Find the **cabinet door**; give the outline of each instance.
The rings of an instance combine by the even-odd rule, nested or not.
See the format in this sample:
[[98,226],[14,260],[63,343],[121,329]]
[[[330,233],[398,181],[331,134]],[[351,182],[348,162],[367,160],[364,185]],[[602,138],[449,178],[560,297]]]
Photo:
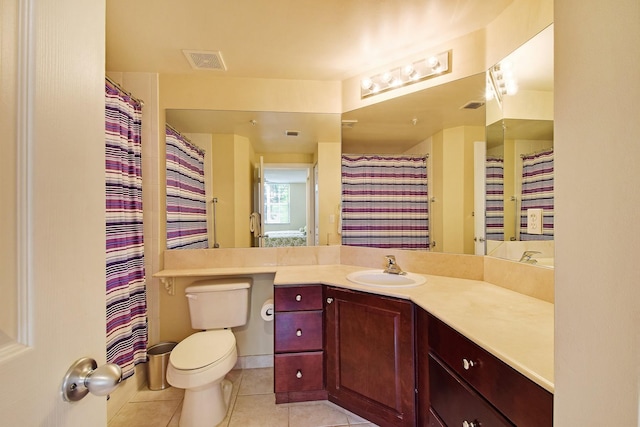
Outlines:
[[415,426],[415,389],[413,331],[413,305],[408,301],[341,289],[328,287],[325,294],[326,300],[325,309],[327,381],[329,400],[381,426]]

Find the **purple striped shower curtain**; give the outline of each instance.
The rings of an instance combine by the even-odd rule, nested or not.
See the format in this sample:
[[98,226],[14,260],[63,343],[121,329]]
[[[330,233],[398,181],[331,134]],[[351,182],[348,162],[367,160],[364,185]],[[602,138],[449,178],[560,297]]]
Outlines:
[[106,80],[105,86],[106,193],[106,286],[107,322],[107,362],[119,364],[123,371],[123,379],[133,375],[135,365],[146,360],[147,334],[147,317],[144,258],[141,157],[141,103]]
[[504,159],[495,157],[487,157],[486,162],[486,211],[485,215],[486,231],[486,239],[504,241]]
[[[551,149],[541,152],[523,156],[522,190],[521,199],[520,222],[520,240],[553,240],[554,236],[554,151]],[[527,209],[543,209],[543,235],[527,234]]]
[[386,155],[352,155],[344,154],[342,158],[342,245],[365,246],[383,248],[412,249],[429,250],[429,219],[426,156]]
[[167,249],[191,249],[208,248],[206,200],[205,195],[204,152],[171,127],[166,126],[166,177],[167,205]]

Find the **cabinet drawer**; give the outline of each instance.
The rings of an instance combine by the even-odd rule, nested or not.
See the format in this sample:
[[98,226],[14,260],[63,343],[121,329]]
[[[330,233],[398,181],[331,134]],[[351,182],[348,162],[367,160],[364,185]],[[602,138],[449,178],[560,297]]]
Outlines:
[[[514,426],[472,389],[431,355],[429,361],[429,378],[431,402],[432,409],[447,426],[454,427],[466,425],[479,426],[506,427]],[[432,417],[430,421],[436,421],[438,417]]]
[[322,350],[323,346],[323,313],[320,311],[308,311],[304,312],[287,312],[283,313],[279,312],[275,312],[275,353],[317,350]]
[[274,288],[274,299],[275,311],[287,311],[310,310],[323,310],[323,287],[320,285],[310,285],[308,286],[279,286]]
[[429,316],[428,323],[428,336],[430,350],[434,353],[456,373],[503,413],[512,422],[521,427],[547,427],[553,425],[553,395],[474,343],[433,316]]
[[297,391],[320,390],[324,388],[323,362],[323,352],[311,352],[307,353],[283,354],[275,354],[274,363],[274,371],[275,391],[276,393]]

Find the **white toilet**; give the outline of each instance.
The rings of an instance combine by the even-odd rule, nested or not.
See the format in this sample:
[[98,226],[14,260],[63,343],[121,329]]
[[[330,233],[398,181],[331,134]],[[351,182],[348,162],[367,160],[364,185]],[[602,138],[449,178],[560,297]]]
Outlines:
[[199,281],[186,288],[192,328],[204,331],[192,334],[177,345],[170,354],[167,375],[167,382],[177,388],[185,389],[183,404],[180,421],[180,427],[214,427],[224,419],[230,399],[231,383],[223,378],[234,367],[237,360],[236,340],[231,330],[226,328],[244,325],[248,321],[251,278],[228,279],[208,280]]

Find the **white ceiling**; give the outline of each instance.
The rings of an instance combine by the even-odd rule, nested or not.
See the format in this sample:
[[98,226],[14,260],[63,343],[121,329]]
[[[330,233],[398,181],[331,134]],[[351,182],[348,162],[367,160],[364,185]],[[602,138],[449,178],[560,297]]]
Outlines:
[[[342,80],[484,27],[510,4],[512,0],[219,0],[107,0],[106,45],[106,65],[108,71],[146,72],[218,75],[222,77],[243,77],[311,80]],[[360,146],[378,144],[380,152],[401,151],[438,131],[445,125],[484,124],[484,108],[472,111],[458,108],[468,101],[482,100],[485,77],[479,75],[452,83],[441,89],[407,97],[388,103],[344,114],[342,119],[356,119],[359,123],[352,129],[342,129],[343,146],[350,152],[364,152]],[[254,112],[239,113],[181,110],[167,113],[167,121],[182,132],[235,133],[249,137],[258,152],[313,152],[316,142],[340,140],[339,115],[324,115]],[[228,71],[201,71],[191,67],[182,50],[220,51]],[[284,136],[284,130],[301,130],[298,138]],[[337,134],[320,134],[329,122]],[[416,126],[409,124],[412,118],[418,118]],[[248,123],[253,119],[257,120],[255,127]]]
[[[115,71],[172,73],[219,73],[224,76],[312,80],[341,80],[412,54],[429,47],[485,27],[513,1],[511,0],[230,0],[107,0],[106,45],[106,70]],[[181,50],[220,51],[227,68],[226,72],[193,70]]]

